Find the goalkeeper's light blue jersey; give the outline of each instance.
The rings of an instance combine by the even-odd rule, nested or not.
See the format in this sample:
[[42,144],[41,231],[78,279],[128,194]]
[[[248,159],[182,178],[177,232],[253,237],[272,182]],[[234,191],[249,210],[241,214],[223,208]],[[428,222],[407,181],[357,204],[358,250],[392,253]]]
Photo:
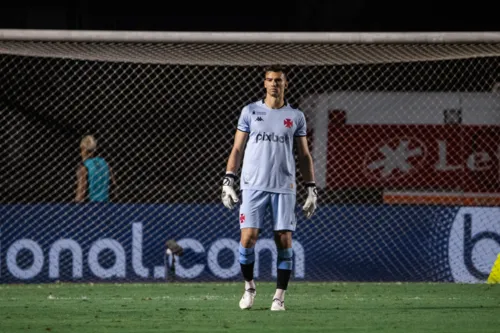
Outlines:
[[293,108],[287,103],[281,109],[271,109],[261,100],[247,105],[242,110],[238,122],[238,130],[249,133],[244,155],[240,184],[240,189],[250,189],[281,193],[296,193],[296,167],[293,148],[294,144],[294,137],[306,136],[306,122],[304,114],[301,110]]

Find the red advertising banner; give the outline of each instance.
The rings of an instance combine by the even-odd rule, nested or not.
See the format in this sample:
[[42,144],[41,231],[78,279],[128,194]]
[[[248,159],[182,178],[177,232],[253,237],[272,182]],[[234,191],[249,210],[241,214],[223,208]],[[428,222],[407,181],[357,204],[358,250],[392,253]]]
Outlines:
[[433,191],[500,192],[500,172],[499,168],[500,146],[500,126],[428,125],[383,125],[337,124],[329,124],[327,166],[327,186],[332,189],[359,188],[379,188],[399,190]]

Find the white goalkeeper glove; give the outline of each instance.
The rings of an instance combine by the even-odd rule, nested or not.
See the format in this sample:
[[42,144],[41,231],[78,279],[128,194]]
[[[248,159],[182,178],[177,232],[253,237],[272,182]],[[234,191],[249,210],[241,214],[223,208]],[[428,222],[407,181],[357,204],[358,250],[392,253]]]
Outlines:
[[308,192],[308,196],[306,201],[303,207],[304,215],[305,213],[306,218],[310,218],[314,213],[316,208],[317,208],[317,189],[315,185],[315,183],[307,183],[306,186]]
[[237,195],[234,189],[234,184],[236,177],[235,175],[227,172],[223,179],[222,190],[222,201],[225,207],[232,209],[236,206],[235,205],[239,200]]

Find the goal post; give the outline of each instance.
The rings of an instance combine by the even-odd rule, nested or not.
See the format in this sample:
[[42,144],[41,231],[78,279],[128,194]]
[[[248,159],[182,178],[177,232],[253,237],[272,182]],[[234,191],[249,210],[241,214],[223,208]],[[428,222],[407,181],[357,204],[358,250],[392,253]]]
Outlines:
[[[493,56],[498,54],[500,39],[498,32],[442,33],[333,33],[298,32],[288,33],[264,32],[159,32],[137,31],[85,31],[51,30],[8,30],[0,30],[1,50],[2,54],[94,60],[189,65],[261,65],[276,62],[291,65],[324,65],[385,63],[407,61],[426,61]],[[281,49],[277,55],[277,45]]]
[[[220,200],[221,182],[242,106],[264,96],[262,67],[278,63],[286,66],[290,83],[286,99],[305,113],[319,194],[319,208],[312,220],[305,220],[300,210],[306,194],[298,176],[294,278],[298,280],[365,281],[432,281],[485,282],[500,248],[500,95],[498,91],[500,68],[500,32],[338,33],[85,31],[39,30],[0,30],[0,112],[2,116],[0,172],[0,281],[32,281],[117,279],[121,281],[166,280],[165,241],[175,239],[186,251],[176,262],[176,273],[182,281],[240,280],[236,253],[238,237],[238,211],[225,210]],[[119,183],[111,205],[74,204],[76,171],[81,160],[78,143],[86,133],[96,136],[98,151],[111,165]],[[270,281],[275,275],[275,255],[270,230],[263,230],[257,276]]]

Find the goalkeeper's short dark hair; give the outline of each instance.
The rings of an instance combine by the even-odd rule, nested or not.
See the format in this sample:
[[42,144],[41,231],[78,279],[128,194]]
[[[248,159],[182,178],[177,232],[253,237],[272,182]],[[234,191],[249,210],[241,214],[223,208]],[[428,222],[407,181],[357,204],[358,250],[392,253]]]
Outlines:
[[264,75],[268,72],[279,72],[283,73],[287,78],[287,72],[285,67],[279,64],[273,64],[264,68]]

